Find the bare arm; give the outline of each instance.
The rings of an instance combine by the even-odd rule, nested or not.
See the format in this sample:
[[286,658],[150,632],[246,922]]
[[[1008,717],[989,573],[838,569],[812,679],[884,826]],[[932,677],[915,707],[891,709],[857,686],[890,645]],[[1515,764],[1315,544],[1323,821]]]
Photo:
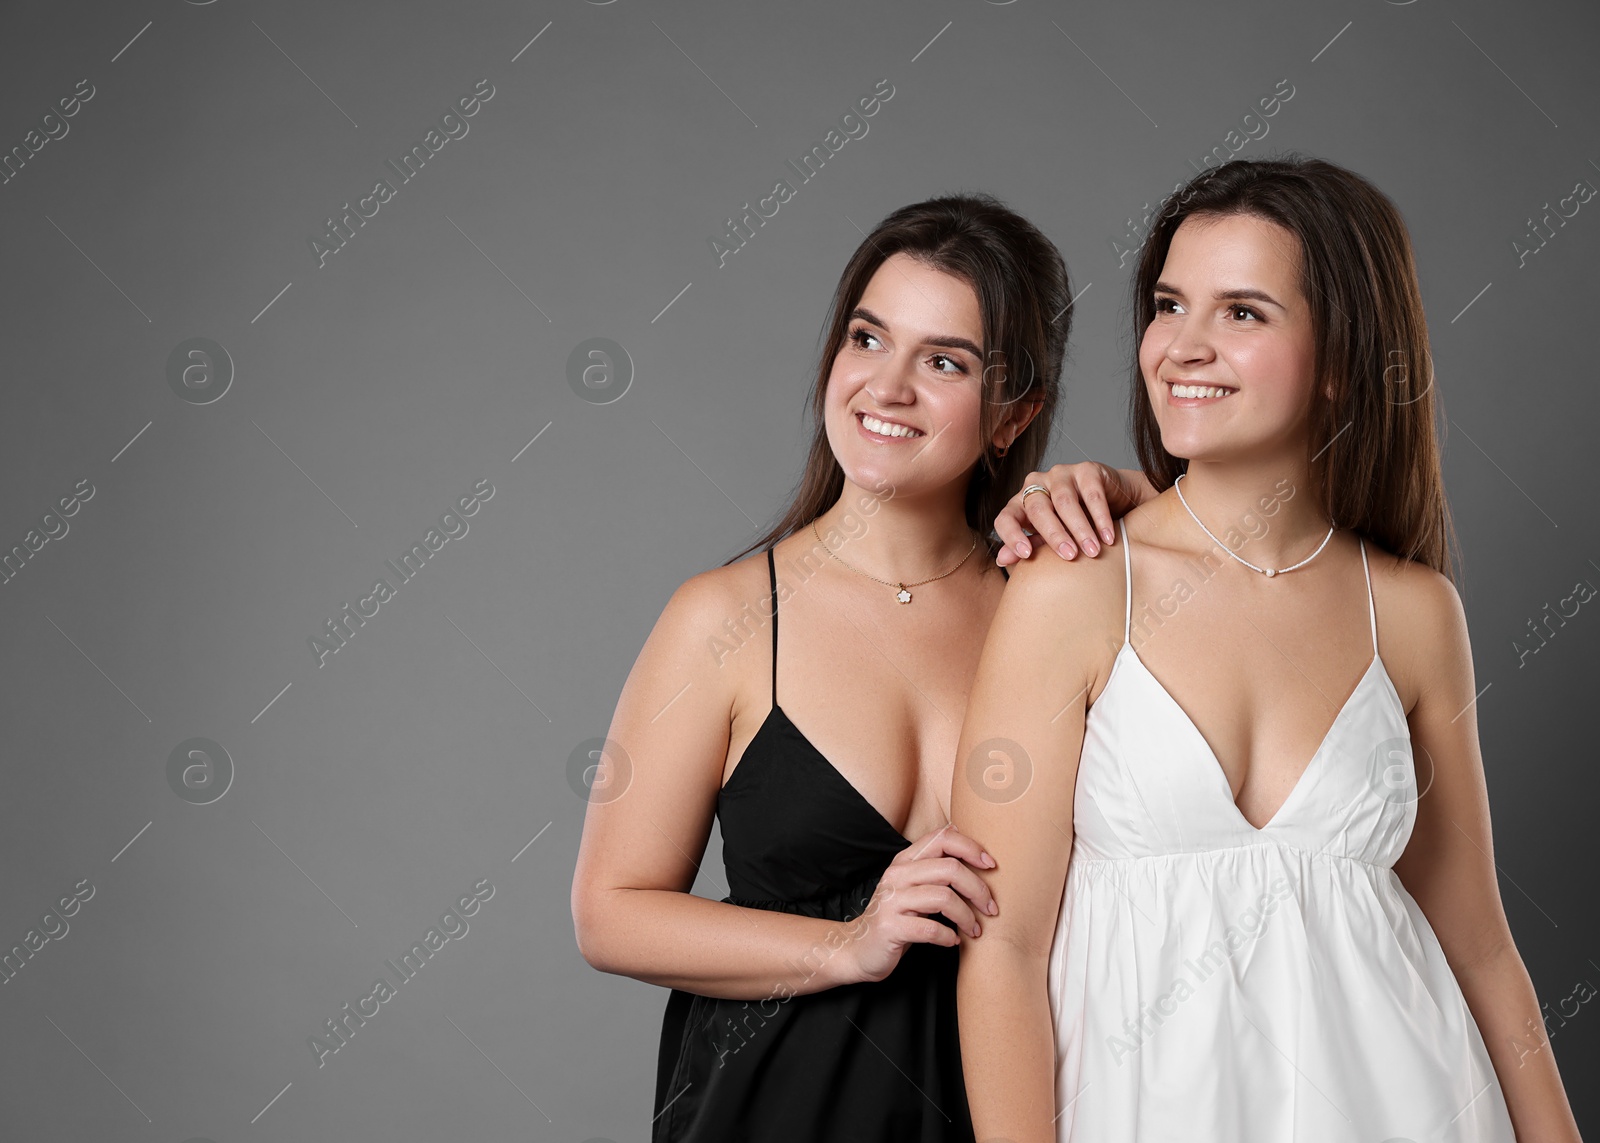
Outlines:
[[705,573],[682,586],[669,602],[624,684],[589,801],[571,898],[578,948],[588,963],[603,971],[718,998],[760,1000],[812,993],[846,983],[881,980],[893,971],[908,946],[918,943],[954,945],[957,934],[931,917],[940,913],[969,932],[982,932],[978,917],[993,901],[976,868],[988,868],[978,840],[947,827],[929,832],[893,857],[860,917],[838,922],[709,900],[690,893],[711,827],[729,747],[736,686],[734,655],[757,655],[764,671],[770,654],[758,630],[735,651],[712,649],[712,636],[726,638],[725,618],[747,616],[748,608],[716,573]]
[[1056,1042],[1047,990],[1048,967],[1072,843],[1073,800],[1088,695],[1104,656],[1103,603],[1095,597],[1108,566],[1120,586],[1121,567],[1033,559],[1016,566],[988,634],[970,697],[956,764],[952,795],[952,821],[961,829],[984,838],[998,868],[985,875],[1000,908],[978,941],[962,939],[958,984],[958,1008],[964,1072],[972,1118],[979,1139],[1002,1139],[1018,1143],[1055,1143]]
[[[608,747],[588,805],[571,897],[577,944],[586,961],[602,971],[715,997],[749,1000],[813,992],[846,982],[845,958],[829,954],[841,941],[835,922],[709,900],[689,893],[708,838],[729,744],[732,707],[737,691],[732,657],[724,651],[723,666],[710,648],[711,636],[726,636],[722,620],[740,615],[740,602],[708,572],[683,584],[669,601],[625,682],[607,737],[620,751]],[[732,654],[764,654],[756,636]]]
[[1487,794],[1474,710],[1475,680],[1464,612],[1454,586],[1434,572],[1414,573],[1418,698],[1408,716],[1420,791],[1415,828],[1396,871],[1432,926],[1486,1044],[1507,1103],[1519,1143],[1573,1143],[1580,1139],[1544,1029],[1539,1002],[1506,922],[1497,882]]

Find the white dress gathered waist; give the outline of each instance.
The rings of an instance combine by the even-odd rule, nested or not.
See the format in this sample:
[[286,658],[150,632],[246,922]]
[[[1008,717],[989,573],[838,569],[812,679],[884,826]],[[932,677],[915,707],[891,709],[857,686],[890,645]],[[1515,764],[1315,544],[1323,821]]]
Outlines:
[[1125,523],[1120,527],[1129,582],[1124,639],[1105,688],[1088,712],[1075,796],[1073,849],[1049,965],[1049,993],[1057,1042],[1058,1141],[1270,1143],[1515,1142],[1506,1103],[1478,1028],[1429,922],[1393,871],[1414,826],[1418,791],[1406,713],[1377,649],[1376,622],[1363,542],[1374,657],[1278,813],[1258,829],[1238,810],[1222,766],[1197,727],[1131,647],[1131,559]]

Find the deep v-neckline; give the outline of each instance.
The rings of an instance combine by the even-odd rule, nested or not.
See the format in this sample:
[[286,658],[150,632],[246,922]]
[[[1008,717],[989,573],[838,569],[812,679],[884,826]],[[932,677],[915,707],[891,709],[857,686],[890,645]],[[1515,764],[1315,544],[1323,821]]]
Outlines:
[[719,794],[738,780],[740,773],[746,770],[752,749],[776,720],[781,720],[804,747],[803,753],[821,764],[821,768],[879,823],[904,845],[913,845],[913,840],[905,836],[845,775],[810,739],[793,721],[779,704],[773,703],[763,723],[747,745],[732,774],[720,788]]
[[1342,703],[1314,752],[1297,776],[1289,792],[1274,813],[1260,827],[1252,824],[1239,807],[1226,771],[1214,749],[1194,721],[1144,662],[1128,641],[1118,651],[1119,659],[1125,651],[1170,705],[1200,744],[1210,762],[1209,769],[1220,782],[1224,799],[1240,822],[1256,834],[1265,834],[1275,826],[1307,785],[1310,774],[1326,753],[1329,745],[1357,696],[1377,667],[1385,678],[1390,678],[1377,651],[1363,673]]

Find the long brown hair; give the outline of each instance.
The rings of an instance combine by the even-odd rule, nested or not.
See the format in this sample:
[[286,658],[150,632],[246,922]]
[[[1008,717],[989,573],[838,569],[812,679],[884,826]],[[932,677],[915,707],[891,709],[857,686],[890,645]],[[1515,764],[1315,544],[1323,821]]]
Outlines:
[[[1302,290],[1310,305],[1316,341],[1316,378],[1311,415],[1311,438],[1320,450],[1310,467],[1314,493],[1328,518],[1398,556],[1424,564],[1458,582],[1459,548],[1443,487],[1431,356],[1412,247],[1406,226],[1395,204],[1363,176],[1325,161],[1291,154],[1277,159],[1235,160],[1203,172],[1167,197],[1154,221],[1132,282],[1135,347],[1154,316],[1154,292],[1174,234],[1186,217],[1248,215],[1276,223],[1299,238]],[[1188,462],[1165,451],[1136,352],[1131,374],[1130,421],[1137,454],[1146,475],[1158,491],[1171,486]]]
[[[963,194],[939,197],[900,208],[879,223],[856,249],[839,279],[822,336],[820,357],[810,397],[814,430],[807,461],[790,505],[771,528],[725,563],[771,545],[810,523],[837,500],[843,489],[844,475],[827,439],[825,420],[826,389],[833,362],[847,336],[850,318],[875,271],[893,254],[904,253],[967,282],[974,289],[981,312],[984,362],[980,424],[984,452],[969,482],[965,502],[965,522],[987,538],[993,520],[1027,473],[1036,469],[1043,458],[1060,392],[1060,373],[1071,324],[1071,291],[1066,266],[1057,248],[1034,226],[990,195]],[[1041,410],[1000,456],[993,446],[992,435],[1013,404],[1025,398],[1042,400]]]

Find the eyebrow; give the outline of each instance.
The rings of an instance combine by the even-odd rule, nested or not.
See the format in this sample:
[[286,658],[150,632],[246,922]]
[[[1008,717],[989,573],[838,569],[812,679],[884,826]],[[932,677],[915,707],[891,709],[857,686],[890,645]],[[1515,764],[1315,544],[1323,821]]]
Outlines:
[[[1288,308],[1268,294],[1256,289],[1240,287],[1219,291],[1213,295],[1214,300],[1222,301],[1243,300],[1252,300],[1264,302],[1281,309]],[[1165,282],[1159,281],[1153,286],[1153,292],[1170,294],[1180,299],[1185,296],[1181,290]]]
[[[962,349],[982,361],[983,354],[979,346],[968,339],[954,336],[934,335],[923,339],[923,344],[936,347]],[[858,306],[850,315],[851,320],[861,319],[886,330],[891,328],[889,324],[869,310]]]

